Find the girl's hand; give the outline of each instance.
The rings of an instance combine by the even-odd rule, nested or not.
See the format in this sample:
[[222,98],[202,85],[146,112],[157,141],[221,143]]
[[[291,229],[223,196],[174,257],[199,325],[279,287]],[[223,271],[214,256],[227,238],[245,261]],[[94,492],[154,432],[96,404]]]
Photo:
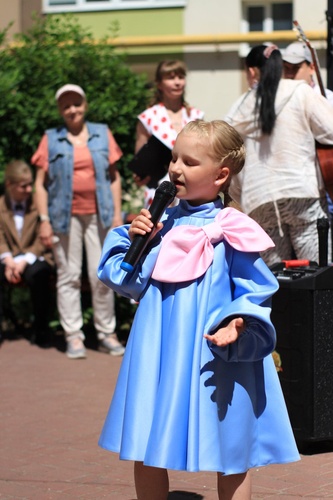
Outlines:
[[240,318],[235,318],[230,321],[227,325],[219,329],[212,335],[204,334],[204,338],[210,341],[215,345],[220,347],[224,347],[236,341],[240,335],[245,329],[245,322],[243,318],[239,317]]
[[132,222],[129,229],[129,236],[131,240],[137,235],[144,235],[147,233],[152,233],[152,237],[159,231],[163,228],[163,224],[160,221],[155,228],[151,220],[151,215],[149,210],[142,208],[140,213]]

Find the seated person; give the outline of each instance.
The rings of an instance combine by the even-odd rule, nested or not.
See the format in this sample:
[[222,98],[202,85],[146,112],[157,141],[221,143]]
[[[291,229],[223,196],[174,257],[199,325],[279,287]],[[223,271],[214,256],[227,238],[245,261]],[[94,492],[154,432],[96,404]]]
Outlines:
[[6,283],[13,285],[20,284],[23,280],[29,286],[31,295],[34,317],[32,342],[44,347],[49,343],[48,324],[49,298],[48,287],[50,274],[53,269],[53,263],[52,252],[44,247],[40,241],[38,235],[39,220],[37,210],[33,203],[32,196],[32,190],[33,182],[31,168],[22,160],[13,160],[6,166],[4,179],[5,183],[5,194],[0,197],[0,326],[3,318],[3,289]]

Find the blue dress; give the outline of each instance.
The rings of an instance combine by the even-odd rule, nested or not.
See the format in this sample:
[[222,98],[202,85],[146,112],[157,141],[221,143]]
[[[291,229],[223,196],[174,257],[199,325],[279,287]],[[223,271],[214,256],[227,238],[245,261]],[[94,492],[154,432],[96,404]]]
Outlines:
[[[270,320],[270,299],[278,287],[277,281],[258,254],[236,251],[224,240],[214,246],[214,260],[204,275],[196,280],[180,283],[162,283],[151,278],[163,235],[174,226],[182,224],[200,226],[210,223],[223,207],[221,199],[194,208],[184,200],[176,207],[167,210],[162,231],[152,240],[147,251],[131,275],[119,268],[123,258],[130,245],[127,225],[111,231],[106,238],[98,272],[99,278],[116,292],[139,301],[111,404],[99,441],[100,447],[119,453],[121,459],[143,461],[146,465],[169,469],[193,471],[218,471],[224,474],[242,473],[251,468],[269,464],[296,461],[299,457],[274,363],[271,354],[275,347],[276,335]],[[246,319],[246,329],[234,343],[224,348],[214,346],[202,337],[204,333],[213,332],[226,318],[241,316]]]

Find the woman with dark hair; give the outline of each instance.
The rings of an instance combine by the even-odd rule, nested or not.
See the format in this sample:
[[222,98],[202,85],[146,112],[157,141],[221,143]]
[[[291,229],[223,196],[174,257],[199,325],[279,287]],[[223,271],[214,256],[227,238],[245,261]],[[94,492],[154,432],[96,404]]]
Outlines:
[[[190,106],[185,100],[185,93],[187,69],[183,61],[175,60],[166,60],[159,63],[156,69],[155,78],[155,90],[151,106],[138,115],[138,120],[136,132],[135,154],[148,142],[148,140],[153,136],[170,150],[170,157],[166,165],[165,174],[167,174],[167,168],[171,159],[171,151],[175,142],[177,135],[187,123],[196,119],[203,118],[204,113],[196,108]],[[154,187],[150,183],[151,178],[147,177],[143,179],[135,175],[135,182],[139,185],[150,185],[146,188],[145,197],[145,206],[149,206],[155,191]],[[164,175],[160,180],[164,179]]]
[[243,211],[249,215],[261,225],[274,241],[275,247],[262,254],[268,266],[284,260],[294,258],[318,261],[317,218],[327,217],[322,179],[317,166],[315,140],[323,144],[333,144],[333,110],[325,98],[313,92],[305,81],[286,80],[282,78],[283,64],[281,53],[275,45],[258,45],[251,50],[245,60],[245,66],[249,88],[235,103],[225,118],[227,122],[234,126],[244,139],[247,153],[245,166],[242,172],[234,178],[230,188],[230,194],[240,205]]

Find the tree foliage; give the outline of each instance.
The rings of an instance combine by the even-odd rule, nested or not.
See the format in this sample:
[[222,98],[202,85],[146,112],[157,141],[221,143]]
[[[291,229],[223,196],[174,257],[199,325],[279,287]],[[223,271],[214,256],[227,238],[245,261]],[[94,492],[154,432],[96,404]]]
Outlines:
[[[14,45],[6,42],[6,30],[0,33],[0,41],[3,47],[0,54],[0,183],[4,165],[13,158],[21,158],[29,162],[45,130],[61,123],[54,97],[56,90],[65,83],[74,83],[80,85],[86,91],[89,107],[87,117],[91,121],[107,123],[124,153],[119,165],[125,192],[131,183],[131,173],[125,168],[129,158],[133,155],[136,119],[137,115],[146,107],[148,94],[145,76],[135,74],[127,65],[125,54],[120,53],[103,38],[96,44],[90,31],[83,28],[73,16],[64,15],[56,17],[35,18],[32,29],[28,33],[17,35]],[[115,35],[116,27],[110,28]]]

